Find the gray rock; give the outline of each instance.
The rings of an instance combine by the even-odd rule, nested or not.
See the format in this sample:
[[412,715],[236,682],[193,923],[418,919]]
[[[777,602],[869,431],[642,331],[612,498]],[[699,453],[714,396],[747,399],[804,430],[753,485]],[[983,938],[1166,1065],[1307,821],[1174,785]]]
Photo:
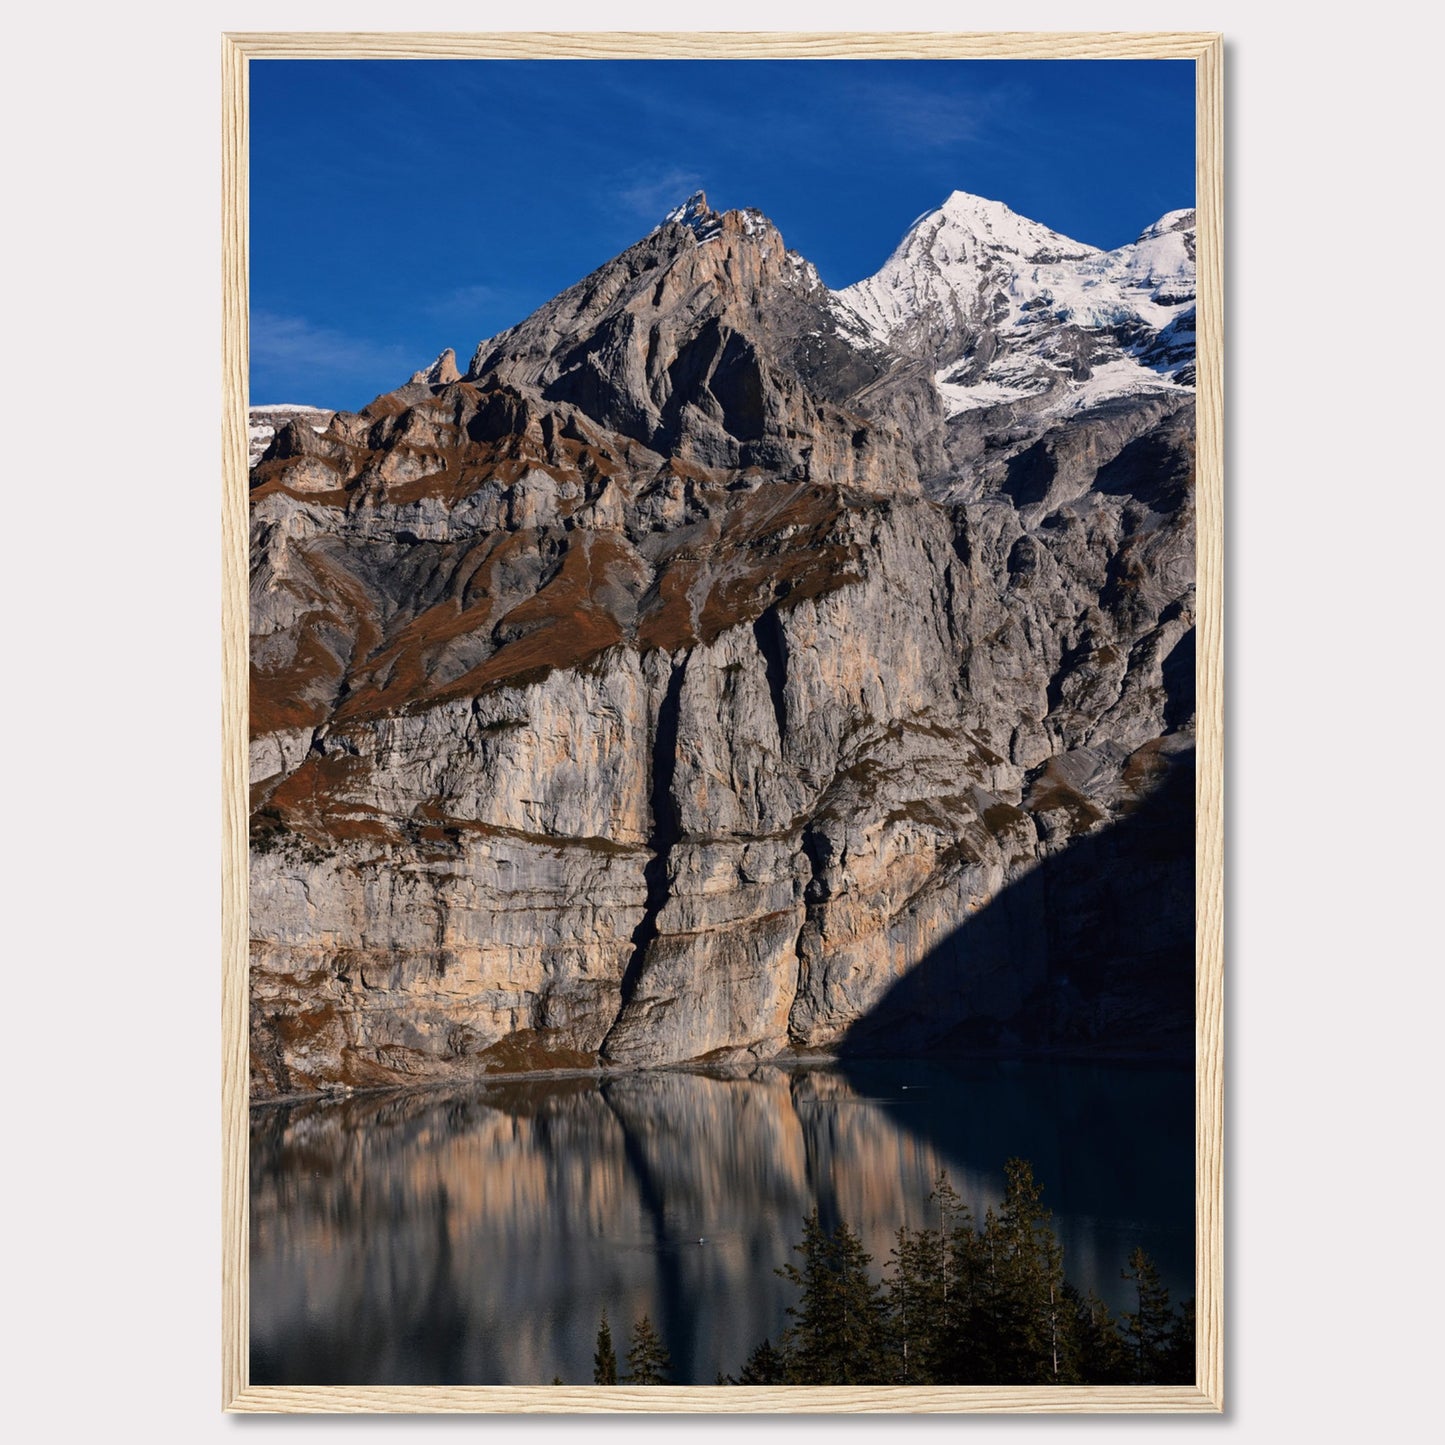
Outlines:
[[815,274],[756,212],[713,213],[702,200],[479,352],[463,378],[438,365],[361,412],[280,430],[252,472],[252,1059],[256,1097],[518,1070],[766,1057],[782,1051],[1058,1042],[1113,1047],[1187,1036],[1192,962],[1192,849],[1175,780],[1187,776],[1193,725],[1193,417],[1189,388],[1112,396],[1097,405],[953,419],[916,348],[860,338]]

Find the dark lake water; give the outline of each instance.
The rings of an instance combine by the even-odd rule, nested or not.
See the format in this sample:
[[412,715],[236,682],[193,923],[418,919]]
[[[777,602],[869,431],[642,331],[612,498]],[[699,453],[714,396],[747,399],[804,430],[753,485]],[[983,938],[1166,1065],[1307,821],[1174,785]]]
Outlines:
[[735,1374],[755,1344],[780,1332],[795,1291],[776,1275],[815,1203],[826,1226],[846,1218],[882,1267],[899,1224],[922,1225],[931,1184],[944,1168],[978,1217],[1002,1199],[1005,1159],[1029,1158],[1053,1210],[1069,1279],[1120,1309],[1129,1301],[1119,1272],[1136,1243],[1153,1255],[1176,1299],[1193,1296],[1193,1088],[1191,1071],[1178,1067],[1026,1060],[943,1066],[913,1062],[766,1070],[748,1079],[663,1071],[615,1078],[498,1083],[461,1092],[394,1094],[254,1109],[251,1127],[251,1377],[253,1383],[590,1383],[597,1319],[605,1306],[621,1356],[629,1323],[646,1311],[662,1331],[680,1383],[712,1384],[719,1370]]

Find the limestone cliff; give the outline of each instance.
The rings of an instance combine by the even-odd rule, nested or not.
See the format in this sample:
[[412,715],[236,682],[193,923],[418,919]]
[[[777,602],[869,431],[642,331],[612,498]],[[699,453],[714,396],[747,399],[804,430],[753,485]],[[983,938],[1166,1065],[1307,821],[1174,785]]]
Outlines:
[[[1009,325],[997,307],[940,309],[891,337],[876,287],[869,315],[828,289],[757,212],[713,213],[698,196],[645,239],[479,351],[461,376],[450,353],[359,413],[283,424],[252,473],[252,1058],[256,1097],[507,1070],[767,1056],[785,1050],[1038,1044],[1175,1046],[1188,1039],[1192,959],[1193,397],[1181,359],[1189,294],[1154,287],[1132,323],[1076,317],[990,337],[979,316]],[[945,379],[982,351],[1034,368],[1026,395],[963,408]],[[1127,300],[1139,268],[1064,249],[1057,265],[1095,266]]]

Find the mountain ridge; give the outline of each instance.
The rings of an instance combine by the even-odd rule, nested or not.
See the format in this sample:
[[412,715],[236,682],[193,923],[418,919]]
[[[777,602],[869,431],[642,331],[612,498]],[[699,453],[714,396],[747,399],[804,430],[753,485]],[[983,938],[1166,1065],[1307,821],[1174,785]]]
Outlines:
[[[448,352],[360,412],[282,424],[252,472],[252,1052],[257,1097],[530,1067],[632,1066],[838,1048],[892,999],[881,1034],[929,1048],[955,1041],[1176,1048],[1190,1033],[1179,999],[1193,959],[1178,941],[1193,853],[1178,842],[1182,789],[1164,786],[1192,763],[1193,413],[1187,222],[1172,212],[1116,252],[1079,252],[957,192],[894,252],[916,258],[915,306],[899,331],[874,334],[758,211],[713,212],[699,192],[633,245],[475,352],[464,374]],[[1135,844],[1094,848],[1111,911],[1088,927],[1099,961],[1070,974],[1079,928],[1052,929],[1020,884],[1051,856],[1141,826],[1169,846],[1145,869]],[[1093,916],[1089,879],[1069,867],[1038,873],[1059,917]],[[895,982],[935,958],[923,1015],[898,1018]]]

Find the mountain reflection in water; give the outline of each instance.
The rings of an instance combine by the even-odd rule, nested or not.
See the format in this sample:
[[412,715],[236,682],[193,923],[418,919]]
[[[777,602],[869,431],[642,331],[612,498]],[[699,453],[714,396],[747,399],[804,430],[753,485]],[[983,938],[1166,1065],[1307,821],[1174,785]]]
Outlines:
[[734,1373],[764,1335],[776,1339],[797,1292],[776,1275],[815,1203],[826,1226],[846,1218],[882,1268],[899,1224],[923,1225],[932,1183],[944,1168],[978,1217],[1002,1199],[1005,1158],[1029,1158],[1054,1213],[1069,1279],[1119,1308],[1129,1301],[1119,1271],[1136,1243],[1153,1255],[1177,1300],[1193,1295],[1193,1097],[1191,1072],[1173,1067],[1026,1060],[947,1066],[908,1062],[762,1070],[746,1078],[675,1072],[498,1083],[463,1092],[392,1094],[255,1109],[251,1126],[251,1314],[253,1383],[590,1383],[597,1322],[605,1307],[622,1357],[630,1324],[645,1311],[661,1329],[680,1383],[712,1384],[719,1370]]

